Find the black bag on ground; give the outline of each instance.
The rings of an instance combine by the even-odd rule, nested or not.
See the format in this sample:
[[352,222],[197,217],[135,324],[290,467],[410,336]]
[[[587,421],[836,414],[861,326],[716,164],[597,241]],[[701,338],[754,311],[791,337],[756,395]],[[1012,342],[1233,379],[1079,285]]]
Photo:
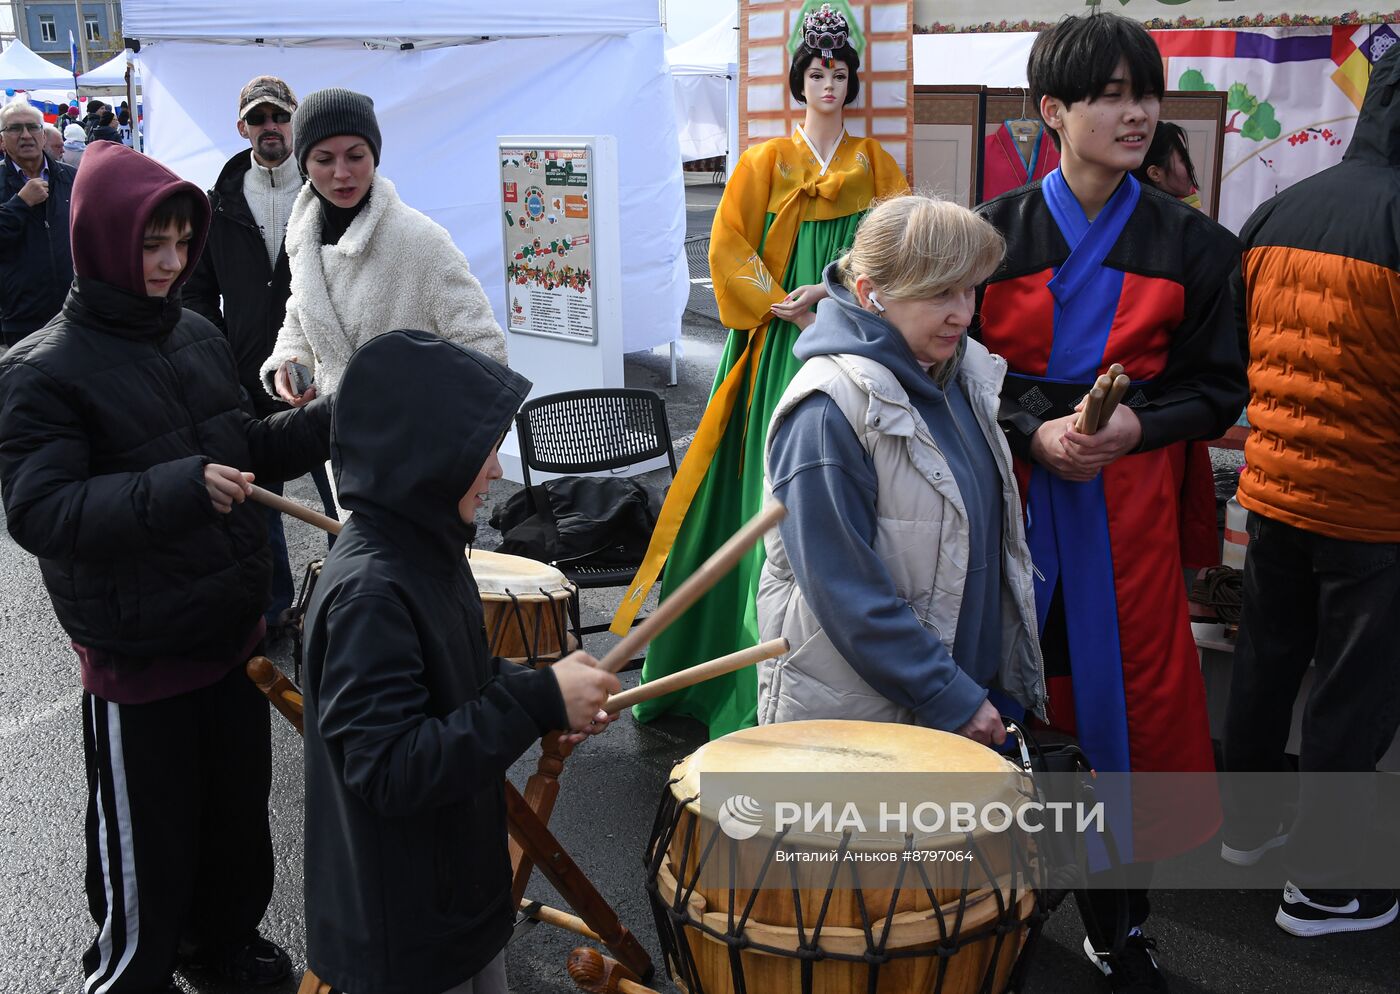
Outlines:
[[611,477],[566,476],[518,491],[493,513],[489,523],[503,535],[497,551],[558,565],[622,569],[636,567],[644,556],[658,515],[660,495],[636,480]]

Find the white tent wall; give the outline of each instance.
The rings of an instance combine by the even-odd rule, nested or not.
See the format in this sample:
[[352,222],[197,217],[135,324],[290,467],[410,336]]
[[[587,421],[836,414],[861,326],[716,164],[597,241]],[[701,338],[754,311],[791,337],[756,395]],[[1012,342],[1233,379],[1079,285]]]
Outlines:
[[[505,300],[496,136],[513,134],[614,135],[618,148],[623,262],[623,349],[638,352],[678,339],[689,287],[684,251],[684,195],[674,119],[674,96],[654,4],[646,4],[653,26],[629,33],[508,38],[471,44],[400,51],[338,45],[262,45],[175,41],[144,42],[140,54],[148,152],[183,176],[207,189],[231,154],[248,147],[235,130],[237,92],[254,75],[269,73],[285,78],[298,95],[329,86],[345,86],[374,98],[383,136],[382,172],[395,183],[404,201],[442,224],[467,256],[503,327]],[[161,17],[157,33],[182,32],[179,20]],[[321,29],[346,27],[326,13]],[[416,35],[422,25],[402,10]],[[272,35],[273,27],[261,21],[257,30]],[[353,23],[359,6],[347,4]],[[138,13],[157,5],[137,3]],[[584,3],[586,10],[608,4]],[[399,8],[391,3],[364,6]],[[383,23],[373,36],[385,36]]]
[[520,5],[487,0],[240,0],[122,0],[123,34],[135,38],[203,40],[208,39],[363,40],[462,41],[470,39],[609,34],[624,34],[660,26],[656,0],[572,0],[567,4],[535,5],[528,10]]
[[913,34],[914,85],[966,85],[970,83],[995,87],[1027,86],[1026,68],[1030,49],[1037,35],[1033,32]]
[[667,56],[674,82],[677,124],[682,162],[724,155],[728,152],[731,81],[729,74],[738,62],[737,8],[715,25],[688,41],[668,50]]
[[726,155],[728,149],[729,81],[725,75],[675,74],[673,78],[675,105],[681,161],[685,162]]

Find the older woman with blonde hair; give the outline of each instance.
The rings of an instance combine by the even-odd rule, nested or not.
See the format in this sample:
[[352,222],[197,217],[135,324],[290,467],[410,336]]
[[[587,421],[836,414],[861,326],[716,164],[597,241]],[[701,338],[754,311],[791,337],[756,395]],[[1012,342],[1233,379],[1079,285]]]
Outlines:
[[994,687],[1025,708],[1041,708],[1044,682],[1036,634],[1031,569],[1010,453],[996,419],[1006,362],[966,336],[974,317],[976,288],[1000,265],[1005,243],[990,224],[960,206],[912,194],[880,203],[862,221],[850,252],[824,270],[826,298],[794,351],[805,363],[780,400],[767,434],[767,487],[790,509],[788,518],[767,540],[767,560],[758,588],[757,614],[762,638],[787,637],[794,651],[759,668],[759,722],[816,718],[845,718],[913,723],[960,733],[985,744],[1000,744],[1006,733],[988,690]]

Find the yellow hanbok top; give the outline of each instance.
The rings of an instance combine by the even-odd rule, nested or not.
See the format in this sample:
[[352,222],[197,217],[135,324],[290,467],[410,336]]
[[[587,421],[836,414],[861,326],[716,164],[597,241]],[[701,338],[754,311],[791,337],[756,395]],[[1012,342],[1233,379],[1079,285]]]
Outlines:
[[743,152],[729,180],[713,221],[709,257],[714,290],[722,323],[738,332],[748,331],[747,347],[713,393],[687,454],[671,487],[644,560],[613,621],[612,631],[626,633],[665,562],[685,515],[708,470],[743,391],[745,416],[774,304],[782,302],[791,289],[778,282],[787,271],[800,226],[807,221],[831,220],[863,212],[876,200],[908,192],[908,183],[900,167],[876,140],[844,134],[827,162],[822,162],[800,125],[790,137],[770,140]]

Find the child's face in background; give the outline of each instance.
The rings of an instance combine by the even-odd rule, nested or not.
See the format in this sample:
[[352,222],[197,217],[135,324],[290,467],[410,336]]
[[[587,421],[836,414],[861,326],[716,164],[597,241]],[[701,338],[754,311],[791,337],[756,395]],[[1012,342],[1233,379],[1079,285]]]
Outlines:
[[163,230],[146,229],[143,242],[143,272],[147,296],[166,298],[174,281],[184,269],[188,261],[189,246],[192,239],[192,227],[187,223],[181,225],[173,223]]
[[462,522],[469,524],[474,523],[477,510],[485,505],[485,498],[492,481],[502,477],[503,471],[498,455],[499,442],[491,451],[486,461],[467,491],[459,501],[458,509]]
[[1165,168],[1149,167],[1148,175],[1159,189],[1179,199],[1187,197],[1195,191],[1188,170],[1179,152],[1174,148]]

